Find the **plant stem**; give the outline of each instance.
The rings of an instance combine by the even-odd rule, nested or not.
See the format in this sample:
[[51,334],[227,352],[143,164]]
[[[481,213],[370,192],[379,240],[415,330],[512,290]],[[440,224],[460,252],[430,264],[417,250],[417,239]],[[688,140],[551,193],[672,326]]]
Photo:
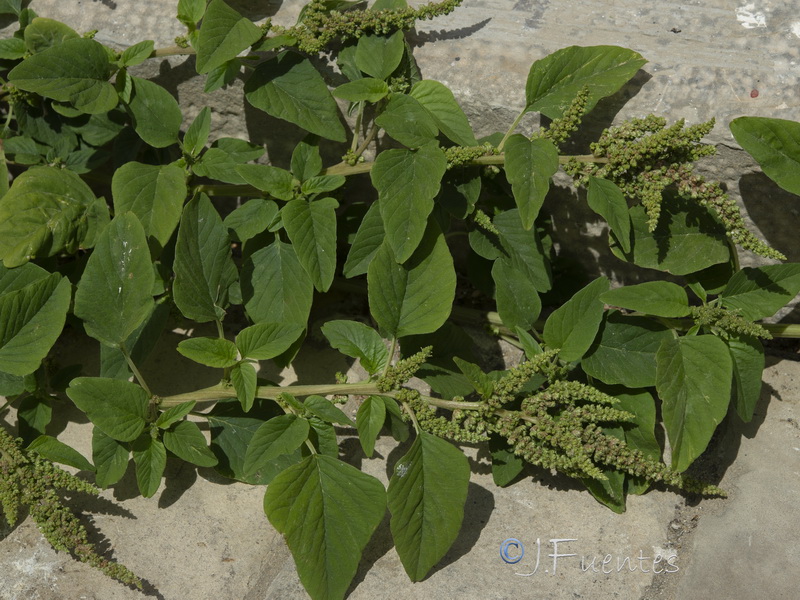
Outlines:
[[392,365],[392,363],[396,349],[397,342],[397,338],[393,337],[391,341],[390,349],[388,355],[386,364],[381,375],[385,377],[389,370]]
[[120,343],[120,350],[125,358],[128,365],[135,377],[139,384],[144,390],[147,394],[152,399],[153,395],[137,367],[136,366],[129,353],[125,347],[124,343]]
[[498,151],[502,151],[504,145],[509,137],[511,136],[522,119],[527,112],[527,107],[519,114],[510,127],[500,142],[497,147]]
[[193,55],[197,52],[191,47],[183,47],[176,45],[155,49],[150,55],[149,58],[153,58],[180,55]]

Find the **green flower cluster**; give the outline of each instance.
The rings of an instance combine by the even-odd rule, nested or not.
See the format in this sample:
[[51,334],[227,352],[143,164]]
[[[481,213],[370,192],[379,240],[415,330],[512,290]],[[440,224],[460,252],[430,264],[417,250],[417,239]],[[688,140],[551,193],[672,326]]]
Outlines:
[[561,144],[568,139],[570,135],[578,129],[586,112],[586,108],[589,96],[590,90],[588,86],[584,86],[578,93],[562,116],[553,120],[549,127],[545,128],[534,134],[533,138],[540,137],[549,140],[557,145]]
[[640,451],[629,446],[623,441],[604,432],[600,424],[630,422],[634,416],[613,406],[618,400],[580,382],[559,381],[552,384],[546,389],[524,400],[519,411],[503,411],[495,426],[495,431],[506,439],[514,453],[532,464],[548,469],[554,469],[574,478],[608,479],[602,469],[611,468],[653,482],[663,482],[691,492],[713,495],[725,495],[724,491],[715,486],[701,483],[669,469],[666,465],[648,458]]
[[6,521],[12,526],[16,523],[20,506],[27,506],[31,516],[46,539],[57,550],[70,552],[80,560],[87,563],[120,582],[142,588],[142,582],[137,576],[124,566],[104,558],[97,553],[88,539],[86,530],[74,514],[62,502],[56,490],[74,491],[97,495],[100,491],[96,487],[60,469],[34,452],[28,452],[20,448],[21,440],[16,440],[0,428],[0,502]]
[[479,146],[455,146],[444,149],[444,152],[447,159],[447,170],[467,164],[480,157],[493,155],[498,153],[496,148],[487,142]]
[[749,336],[766,339],[772,339],[772,335],[763,326],[743,318],[737,311],[718,306],[706,305],[691,307],[691,316],[695,323],[700,326],[720,329],[730,334]]
[[681,197],[694,201],[716,213],[734,243],[763,257],[786,260],[782,254],[768,246],[747,229],[738,206],[716,182],[709,182],[693,172],[693,162],[715,153],[715,147],[699,142],[714,127],[715,119],[686,128],[683,119],[668,127],[664,118],[650,115],[644,118],[631,120],[620,126],[604,130],[599,140],[591,145],[593,155],[604,162],[593,163],[581,162],[573,158],[564,168],[581,185],[586,185],[590,176],[608,179],[616,184],[627,197],[638,200],[647,211],[649,231],[655,230],[660,216],[663,190],[673,185]]
[[398,30],[407,30],[412,28],[418,20],[428,20],[451,13],[461,4],[462,0],[445,0],[423,5],[418,8],[407,8],[396,10],[350,10],[343,12],[328,9],[330,3],[323,0],[314,0],[305,7],[300,23],[290,28],[285,28],[273,25],[271,31],[278,35],[285,35],[295,40],[294,46],[304,53],[316,54],[323,50],[327,44],[335,40],[342,42],[360,37],[365,34],[386,34]]
[[432,346],[428,346],[423,348],[418,352],[406,358],[399,360],[395,365],[391,367],[378,379],[377,384],[379,391],[384,392],[398,389],[412,377],[432,354]]

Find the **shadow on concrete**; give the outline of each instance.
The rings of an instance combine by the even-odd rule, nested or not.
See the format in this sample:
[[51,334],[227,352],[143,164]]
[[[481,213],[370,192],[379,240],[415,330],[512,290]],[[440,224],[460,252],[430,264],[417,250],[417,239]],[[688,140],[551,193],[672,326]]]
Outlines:
[[800,224],[800,197],[784,190],[763,173],[759,172],[742,176],[739,181],[739,191],[749,216],[766,238],[769,244],[784,253],[789,261],[800,261],[800,247],[797,243],[797,231]]
[[407,37],[409,43],[413,48],[417,48],[429,43],[446,40],[456,40],[466,38],[476,33],[487,26],[492,19],[488,18],[471,25],[447,30],[443,30],[420,32],[414,29],[410,31]]

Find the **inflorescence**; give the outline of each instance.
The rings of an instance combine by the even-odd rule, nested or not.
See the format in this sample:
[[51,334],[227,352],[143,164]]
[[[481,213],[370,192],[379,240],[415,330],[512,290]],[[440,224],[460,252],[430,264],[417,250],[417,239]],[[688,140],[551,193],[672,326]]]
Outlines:
[[650,232],[656,229],[661,211],[662,194],[667,187],[674,186],[681,198],[694,201],[716,213],[733,242],[745,249],[768,258],[786,260],[783,255],[760,240],[747,228],[738,205],[722,189],[718,183],[708,181],[693,172],[693,162],[715,153],[715,147],[699,142],[714,127],[715,119],[686,128],[683,119],[668,127],[664,118],[650,115],[644,118],[631,120],[620,126],[606,129],[598,141],[590,145],[594,156],[608,161],[603,163],[589,163],[572,160],[565,167],[565,171],[576,179],[579,184],[586,185],[590,176],[605,178],[615,183],[629,199],[637,199],[646,210]]
[[26,505],[31,516],[46,539],[56,550],[70,552],[79,559],[120,582],[142,588],[142,582],[137,576],[124,566],[100,556],[88,539],[87,531],[70,509],[64,505],[56,490],[72,491],[96,495],[101,491],[95,486],[76,477],[57,467],[34,452],[28,452],[20,447],[21,440],[16,440],[0,428],[0,503],[5,520],[12,526],[16,523],[20,508]]

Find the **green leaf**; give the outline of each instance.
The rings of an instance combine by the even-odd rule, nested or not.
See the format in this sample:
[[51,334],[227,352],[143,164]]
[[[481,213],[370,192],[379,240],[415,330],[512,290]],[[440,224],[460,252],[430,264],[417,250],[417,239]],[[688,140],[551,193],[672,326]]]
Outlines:
[[271,359],[288,349],[298,338],[304,330],[304,325],[292,323],[261,322],[244,329],[236,336],[236,345],[243,357],[261,360]]
[[419,102],[410,96],[398,93],[391,93],[387,104],[383,112],[375,119],[375,123],[386,131],[388,135],[402,144],[411,148],[418,148],[434,141],[439,131],[433,118],[422,106]]
[[211,467],[216,465],[218,460],[206,443],[206,439],[196,423],[184,420],[177,423],[163,434],[163,443],[168,450],[183,460],[202,467]]
[[663,342],[673,338],[673,334],[668,328],[653,320],[641,317],[626,317],[615,311],[610,311],[601,325],[597,338],[581,361],[581,367],[587,374],[609,385],[621,384],[629,388],[653,387],[656,383],[656,353]]
[[305,408],[314,415],[326,422],[355,427],[355,423],[340,409],[330,401],[319,395],[313,395],[307,397],[304,402]]
[[[596,500],[618,514],[624,513],[626,508],[625,493],[625,473],[603,465],[600,470],[606,479],[597,479],[586,477],[581,479],[589,492]],[[603,427],[603,433],[607,435],[624,441],[624,430],[620,427]]]
[[612,233],[624,252],[629,253],[631,249],[630,235],[631,229],[631,220],[627,203],[622,192],[617,185],[610,181],[590,176],[587,189],[587,204],[593,211],[605,219],[608,223]]
[[75,294],[75,315],[84,321],[84,327],[89,335],[110,346],[119,347],[152,313],[155,275],[142,225],[133,213],[127,212],[119,215],[100,233],[95,250],[89,258]]
[[484,398],[490,397],[494,391],[495,385],[495,379],[483,371],[479,366],[456,356],[452,358],[458,368],[465,376],[467,380],[477,393]]
[[233,366],[237,361],[237,347],[231,341],[219,338],[203,337],[197,337],[184,340],[179,343],[177,347],[178,352],[189,359],[204,365],[221,368]]
[[205,93],[210,93],[229,85],[235,80],[242,70],[242,63],[240,59],[233,59],[211,70],[207,75],[203,91]]
[[254,253],[244,262],[242,273],[242,295],[247,313],[254,322],[283,322],[306,325],[313,298],[313,282],[302,267],[292,246],[277,240],[273,244]]
[[65,251],[72,254],[84,243],[92,228],[92,221],[97,219],[94,207],[96,200],[92,191],[76,174],[68,170],[51,167],[32,167],[17,177],[7,192],[0,200],[0,257],[7,268],[17,267],[36,257],[53,256]]
[[672,204],[663,201],[661,217],[655,230],[651,234],[648,224],[648,218],[643,207],[635,206],[630,209],[633,237],[632,253],[622,253],[618,247],[612,246],[612,252],[621,259],[630,261],[638,266],[666,271],[675,275],[686,275],[729,260],[730,252],[724,227],[704,208],[698,205],[681,202]]
[[127,470],[130,454],[129,448],[101,431],[96,425],[93,429],[92,444],[92,454],[96,469],[95,484],[101,488],[107,488],[121,480]]
[[410,92],[410,96],[417,100],[433,119],[437,128],[456,144],[464,146],[476,146],[478,143],[467,118],[450,89],[440,82],[432,80],[424,80],[414,84]]
[[192,411],[196,403],[195,401],[187,401],[172,407],[160,413],[156,422],[156,426],[162,429],[166,429],[183,418]]
[[[5,277],[7,291],[0,292],[0,371],[11,375],[24,376],[35,371],[55,343],[62,331],[71,299],[71,287],[68,280],[55,273],[17,288]],[[0,275],[6,269],[0,268]],[[25,283],[23,279],[16,283]]]
[[357,411],[356,424],[358,430],[359,440],[366,456],[371,458],[374,452],[375,441],[383,426],[386,418],[386,407],[383,400],[379,397],[375,396],[369,396],[363,402]]
[[327,291],[332,283],[336,267],[336,209],[339,203],[334,199],[329,197],[309,202],[303,199],[292,200],[281,210],[284,226],[291,241],[301,265],[310,277],[316,289],[321,292]]
[[541,240],[535,229],[526,230],[523,226],[518,209],[511,209],[503,212],[495,217],[494,224],[499,233],[498,240],[505,254],[510,258],[511,264],[517,270],[526,272],[528,277],[534,284],[539,292],[543,293],[549,291],[552,285],[552,277],[549,262],[545,255]]
[[[626,411],[634,415],[634,420],[625,426],[624,433],[624,440],[632,449],[639,450],[646,457],[657,462],[661,461],[662,451],[658,440],[655,435],[656,419],[656,407],[654,398],[648,391],[642,390],[611,389],[602,390],[618,399],[619,403],[616,408]],[[626,486],[628,494],[643,494],[650,486],[646,479],[628,476]]]
[[339,451],[337,436],[333,425],[315,416],[310,416],[308,419],[311,429],[309,439],[313,445],[320,454],[336,458],[338,457]]
[[[27,441],[37,436],[45,433],[47,426],[52,421],[52,404],[50,396],[37,394],[24,397],[17,405],[18,432],[20,437]],[[20,388],[12,394],[5,394],[0,389],[0,394],[5,395],[15,395],[25,391],[25,383],[24,378],[20,377]],[[4,374],[7,378],[10,375]]]
[[762,382],[762,376],[765,365],[765,358],[763,346],[757,338],[749,336],[741,336],[737,338],[731,338],[726,341],[731,356],[733,369],[735,397],[735,407],[738,415],[745,422],[751,422],[757,404],[761,396]]
[[283,169],[267,165],[248,164],[235,166],[236,172],[249,184],[260,190],[265,192],[278,199],[286,201],[291,200],[294,195],[292,173]]
[[662,400],[662,415],[672,450],[672,470],[683,472],[704,451],[716,428],[726,414],[731,394],[732,366],[731,356],[724,342],[712,335],[701,335],[663,341],[657,353],[657,376],[656,387]]
[[505,154],[505,168],[507,177],[512,186],[512,190],[523,226],[527,230],[531,230],[549,189],[550,179],[556,172],[559,166],[558,152],[553,143],[545,139],[530,140],[521,134],[515,134],[507,139]]
[[123,68],[137,65],[142,63],[150,57],[154,49],[154,42],[151,40],[144,40],[133,45],[125,49],[122,53],[119,60],[119,66]]
[[278,475],[268,487],[264,499],[264,509],[271,524],[284,535],[294,558],[299,577],[309,595],[316,599],[342,599],[357,571],[362,552],[384,515],[386,508],[386,493],[380,481],[339,460],[321,455],[312,455]]
[[52,47],[60,45],[67,40],[80,38],[79,34],[65,24],[54,20],[40,17],[36,17],[25,27],[23,35],[27,50],[32,54],[38,53]]
[[197,72],[201,74],[206,73],[234,58],[261,38],[263,33],[260,28],[221,0],[211,0],[205,12],[198,39],[196,64]]
[[257,375],[256,370],[253,364],[248,362],[242,362],[231,368],[231,380],[243,410],[247,412],[251,409],[255,400],[255,396],[257,389]]
[[603,315],[603,303],[600,299],[601,295],[609,289],[609,280],[605,277],[600,277],[580,290],[569,300],[550,315],[545,324],[543,334],[544,341],[551,348],[556,348],[560,349],[559,357],[565,361],[570,362],[580,359],[587,352],[593,341],[600,325]]
[[74,314],[83,320],[87,334],[110,346],[118,347],[150,314],[153,309],[152,289],[154,282],[154,273],[143,228],[134,214],[124,213],[116,217],[101,233],[94,252],[90,256],[76,292]]
[[206,195],[202,194],[190,201],[184,208],[177,239],[174,264],[175,278],[173,289],[175,304],[187,318],[200,322],[214,321],[223,319],[228,301],[228,290],[237,279],[237,270],[231,255],[230,239],[218,213]]
[[493,434],[489,442],[489,449],[491,453],[492,469],[492,475],[495,485],[502,487],[509,485],[524,469],[525,462],[512,451],[506,440],[497,434]]
[[307,420],[292,414],[286,414],[268,420],[256,430],[249,443],[245,456],[243,469],[246,474],[251,475],[255,473],[280,455],[292,453],[304,443],[308,437],[310,428]]
[[291,173],[301,182],[318,175],[322,172],[323,163],[316,136],[310,135],[300,141],[292,152],[291,161]]
[[424,431],[420,431],[409,452],[395,465],[388,489],[388,505],[392,515],[390,525],[397,552],[411,581],[420,581],[445,554],[455,540],[461,527],[470,474],[469,462],[461,451],[446,441]]
[[60,44],[42,51],[24,60],[8,73],[8,80],[20,89],[62,102],[69,103],[82,112],[91,114],[108,112],[117,105],[117,94],[113,86],[108,82],[111,72],[109,55],[102,45],[92,39],[80,38],[67,40]]
[[215,141],[210,148],[201,155],[200,159],[192,167],[193,172],[198,175],[234,184],[241,184],[245,182],[244,178],[237,171],[240,165],[259,158],[265,153],[265,148],[247,141],[234,138],[220,138]]
[[343,186],[347,179],[341,175],[320,175],[306,179],[301,186],[301,192],[308,196],[333,191]]
[[282,455],[266,464],[254,474],[246,475],[243,468],[247,450],[254,434],[265,422],[282,412],[274,402],[256,399],[250,411],[245,415],[239,401],[228,401],[218,402],[208,417],[212,440],[211,448],[219,460],[215,470],[225,476],[251,484],[266,485],[279,473],[289,466],[302,460],[300,451]]
[[363,368],[370,374],[375,374],[384,368],[390,356],[383,340],[375,330],[361,322],[342,320],[328,321],[322,326],[321,331],[333,348],[338,350],[348,356],[359,359]]
[[764,117],[738,117],[730,123],[731,132],[736,140],[759,164],[765,174],[782,188],[791,193],[800,195],[800,122]]
[[34,451],[44,458],[50,461],[71,466],[80,470],[95,471],[95,467],[82,455],[75,449],[51,436],[45,435],[41,435],[31,442],[27,449]]
[[[23,39],[17,38],[8,38],[0,40],[0,59],[5,60],[17,60],[23,58],[27,50]],[[0,0],[0,7],[2,7],[2,0]]]
[[447,162],[443,151],[432,143],[416,151],[397,149],[387,150],[380,153],[370,173],[373,185],[378,190],[380,211],[387,241],[394,253],[396,262],[403,263],[407,261],[419,244],[426,229],[427,219],[433,208],[433,200],[439,191],[441,180],[446,170]]
[[351,102],[356,102],[365,101],[373,103],[377,102],[386,96],[389,92],[389,88],[386,82],[378,79],[367,77],[355,81],[349,82],[339,86],[332,92],[335,97]]
[[[142,364],[154,349],[165,327],[171,311],[171,304],[164,299],[156,303],[151,313],[123,342],[124,346],[129,353],[134,364]],[[104,377],[127,380],[133,375],[123,353],[117,348],[102,344],[100,355],[100,376]]]
[[730,309],[738,309],[744,318],[752,321],[772,316],[778,310],[790,302],[800,291],[800,263],[785,263],[754,268],[746,267],[737,272],[730,280],[720,296],[722,305]]
[[177,8],[177,19],[184,24],[192,27],[202,19],[206,9],[206,0],[179,0]]
[[133,212],[139,219],[157,254],[167,244],[179,222],[184,200],[187,194],[185,175],[181,168],[171,165],[154,166],[131,161],[125,164],[114,172],[112,180],[112,190],[115,213]]
[[502,258],[495,261],[492,270],[492,277],[495,283],[497,310],[504,324],[510,328],[519,327],[525,330],[531,329],[539,316],[542,306],[535,284],[529,277],[527,272],[515,268],[510,261]]
[[359,38],[356,49],[355,60],[357,67],[363,72],[379,80],[387,79],[400,64],[404,49],[404,36],[402,31],[397,31],[390,35],[364,35]]
[[166,466],[166,450],[162,442],[145,433],[134,441],[131,447],[136,468],[136,477],[139,490],[145,498],[152,497],[160,486],[162,476]]
[[409,436],[409,429],[408,425],[402,418],[402,414],[397,402],[393,399],[385,396],[379,396],[384,403],[391,433],[394,439],[399,442],[405,442]]
[[381,215],[379,203],[372,203],[364,216],[351,245],[347,258],[343,267],[343,273],[346,278],[350,278],[367,273],[369,265],[381,246],[385,236],[385,232]]
[[22,0],[0,0],[0,14],[13,14],[19,16],[22,9]]
[[163,87],[151,81],[132,76],[133,92],[128,107],[132,117],[134,129],[141,139],[147,144],[157,148],[167,147],[177,142],[182,120],[182,113],[176,99]]
[[285,52],[274,58],[263,62],[258,66],[245,84],[245,95],[250,104],[274,117],[286,120],[299,126],[307,131],[335,141],[344,142],[346,138],[345,130],[341,123],[337,104],[330,94],[324,80],[308,59],[302,57],[297,54]]
[[223,222],[231,234],[236,240],[242,243],[265,231],[275,218],[278,213],[278,206],[274,201],[257,198],[252,198],[226,216]]
[[207,143],[210,132],[211,120],[211,110],[207,105],[199,112],[186,131],[183,141],[183,151],[196,158],[201,152]]
[[610,290],[602,295],[600,299],[605,303],[634,311],[667,318],[687,316],[690,312],[687,295],[683,288],[673,283],[664,281],[654,281],[640,284],[625,286]]
[[435,223],[431,222],[420,244],[412,256],[403,264],[399,264],[390,246],[385,242],[370,264],[367,277],[369,306],[374,319],[387,335],[395,337],[433,332],[441,326],[450,314],[455,294],[456,277],[452,258],[444,238]]
[[131,442],[143,432],[147,422],[149,399],[147,393],[139,386],[131,382],[104,378],[80,377],[73,380],[67,390],[67,394],[77,407],[87,415],[94,425],[110,437],[121,442]]
[[552,119],[560,118],[583,86],[589,86],[589,94],[586,105],[586,113],[596,106],[597,101],[614,93],[630,80],[647,61],[634,51],[616,46],[595,46],[587,47],[571,46],[557,51],[544,58],[533,63],[528,76],[526,86],[526,111],[538,111]]

